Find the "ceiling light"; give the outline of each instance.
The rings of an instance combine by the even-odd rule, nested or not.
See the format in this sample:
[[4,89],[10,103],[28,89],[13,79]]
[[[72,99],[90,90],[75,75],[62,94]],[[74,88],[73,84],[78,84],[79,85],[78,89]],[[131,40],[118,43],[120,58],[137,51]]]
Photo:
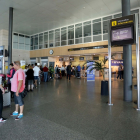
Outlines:
[[82,8],[85,9],[85,7]]

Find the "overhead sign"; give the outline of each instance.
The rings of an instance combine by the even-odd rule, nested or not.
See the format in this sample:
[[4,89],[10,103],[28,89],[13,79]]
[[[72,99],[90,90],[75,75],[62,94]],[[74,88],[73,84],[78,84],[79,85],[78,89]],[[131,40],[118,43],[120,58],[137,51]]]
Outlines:
[[133,44],[135,42],[134,31],[134,22],[135,20],[134,15],[131,15],[127,16],[115,19],[112,19],[110,25],[111,23],[111,43],[112,47],[113,45],[117,45],[121,46],[119,45]]
[[133,24],[134,22],[134,16],[132,15],[128,15],[130,16],[120,17],[122,18],[112,19],[111,22],[111,26],[113,27],[125,25],[129,24]]

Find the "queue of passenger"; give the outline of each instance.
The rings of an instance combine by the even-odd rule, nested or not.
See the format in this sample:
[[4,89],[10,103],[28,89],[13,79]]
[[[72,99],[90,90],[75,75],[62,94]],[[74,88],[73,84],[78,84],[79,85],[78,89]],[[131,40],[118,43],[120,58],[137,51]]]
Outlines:
[[[84,75],[85,68],[83,65],[82,69],[80,65],[76,66],[71,66],[71,62],[70,64],[66,66],[62,65],[62,67],[61,68],[56,65],[55,70],[51,64],[49,68],[45,65],[43,69],[40,65],[40,67],[37,66],[37,63],[30,65],[26,66],[24,70],[21,69],[19,61],[16,61],[12,64],[10,64],[10,72],[11,73],[7,74],[8,80],[8,84],[9,90],[11,93],[11,97],[14,98],[15,106],[15,111],[9,115],[14,116],[16,116],[15,120],[18,120],[22,118],[23,117],[24,103],[22,95],[25,91],[26,88],[29,93],[29,91],[33,91],[33,89],[37,88],[38,84],[38,81],[42,81],[41,80],[45,82],[49,81],[49,80],[54,78],[54,74],[55,74],[55,78],[60,78],[60,79],[65,76],[66,76],[68,80],[70,80],[72,75],[79,78]],[[6,120],[6,119],[2,117],[3,103],[3,98],[2,94],[4,94],[4,89],[2,86],[1,81],[0,84],[0,122],[5,122]],[[20,112],[18,112],[19,110],[20,107]]]

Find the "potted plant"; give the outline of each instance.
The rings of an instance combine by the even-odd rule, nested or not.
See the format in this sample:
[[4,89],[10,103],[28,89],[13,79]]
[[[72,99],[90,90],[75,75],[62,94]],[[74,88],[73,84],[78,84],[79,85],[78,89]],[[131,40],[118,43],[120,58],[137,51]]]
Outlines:
[[90,73],[91,72],[95,69],[101,72],[103,77],[103,80],[101,82],[101,95],[108,95],[108,81],[105,80],[105,69],[108,69],[106,67],[106,63],[108,60],[108,58],[104,58],[103,60],[99,61],[89,61],[84,64],[86,64],[90,62],[94,62],[92,64],[87,66],[87,70],[88,68]]

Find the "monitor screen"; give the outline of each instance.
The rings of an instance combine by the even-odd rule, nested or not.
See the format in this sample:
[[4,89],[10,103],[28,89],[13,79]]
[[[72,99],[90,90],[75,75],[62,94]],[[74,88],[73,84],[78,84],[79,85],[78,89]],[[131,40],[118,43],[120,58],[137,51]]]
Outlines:
[[80,57],[79,60],[83,61],[84,59],[84,57]]
[[120,41],[133,39],[133,36],[132,27],[125,27],[127,28],[116,29],[112,30],[112,42],[115,41]]
[[59,58],[59,61],[63,61],[63,58]]
[[74,57],[70,57],[70,61],[74,61]]

